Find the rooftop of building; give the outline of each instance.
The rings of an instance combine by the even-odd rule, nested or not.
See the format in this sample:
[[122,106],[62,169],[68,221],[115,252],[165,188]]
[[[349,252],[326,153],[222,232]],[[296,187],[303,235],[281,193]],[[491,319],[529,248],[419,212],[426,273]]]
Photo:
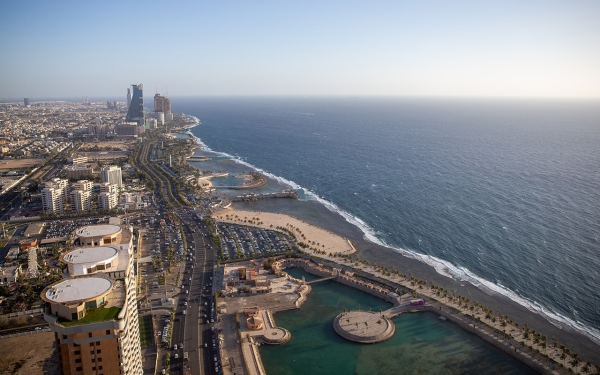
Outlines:
[[62,260],[66,263],[77,264],[90,263],[97,262],[110,259],[114,257],[118,254],[118,250],[114,247],[101,246],[97,247],[92,247],[78,248],[64,255]]
[[100,277],[85,277],[81,278],[63,280],[47,289],[43,295],[48,302],[57,303],[70,303],[89,300],[100,296],[109,292],[113,286],[113,282],[109,279]]
[[75,230],[75,235],[83,237],[97,237],[117,234],[122,229],[120,225],[104,224],[94,225],[82,227]]

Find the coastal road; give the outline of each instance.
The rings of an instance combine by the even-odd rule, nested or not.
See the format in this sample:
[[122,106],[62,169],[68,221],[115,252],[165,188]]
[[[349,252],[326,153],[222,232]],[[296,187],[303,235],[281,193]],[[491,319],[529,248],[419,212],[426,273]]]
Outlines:
[[197,218],[196,214],[185,209],[180,209],[175,212],[181,221],[188,246],[187,252],[191,247],[191,253],[194,257],[186,261],[183,283],[189,294],[181,294],[182,298],[187,297],[188,306],[178,307],[187,309],[186,315],[181,315],[183,329],[178,329],[179,341],[184,343],[184,348],[181,352],[188,352],[189,359],[188,363],[191,374],[215,374],[214,356],[219,354],[212,344],[212,323],[208,323],[215,313],[212,307],[212,281],[215,258],[215,252],[207,241],[208,228]]

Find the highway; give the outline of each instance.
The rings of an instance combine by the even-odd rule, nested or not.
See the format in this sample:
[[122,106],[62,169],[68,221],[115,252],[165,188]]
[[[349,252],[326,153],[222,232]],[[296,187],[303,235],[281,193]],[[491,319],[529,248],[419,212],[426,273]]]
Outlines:
[[[187,245],[182,276],[182,287],[177,301],[171,339],[169,374],[184,374],[188,366],[191,374],[215,374],[220,372],[216,365],[215,358],[219,359],[217,334],[212,328],[216,314],[213,304],[214,288],[212,281],[216,257],[215,250],[209,240],[208,228],[203,224],[201,220],[191,208],[183,208],[186,202],[181,200],[171,176],[162,169],[149,161],[150,149],[156,147],[156,141],[144,141],[135,157],[135,164],[156,182],[156,189],[167,206],[175,209],[175,214],[179,219],[183,227]],[[188,355],[188,362],[184,363],[183,355],[186,351]]]
[[[192,249],[191,255],[195,258],[186,257],[185,264],[185,271],[182,278],[182,288],[176,310],[176,319],[173,326],[172,337],[172,350],[176,344],[178,349],[172,351],[170,373],[183,374],[183,353],[188,352],[190,374],[216,374],[214,357],[218,355],[218,343],[212,329],[211,319],[215,319],[215,312],[213,304],[214,287],[212,281],[215,258],[215,252],[207,239],[208,230],[195,213],[191,213],[184,209],[180,209],[175,212],[183,225],[188,247]],[[175,352],[179,358],[174,358]],[[183,349],[180,348],[183,342]]]

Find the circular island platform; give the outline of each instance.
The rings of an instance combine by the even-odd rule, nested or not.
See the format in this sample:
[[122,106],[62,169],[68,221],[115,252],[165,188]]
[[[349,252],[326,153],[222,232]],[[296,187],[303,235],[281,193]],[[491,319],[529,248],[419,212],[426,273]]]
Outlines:
[[378,312],[366,311],[351,311],[338,314],[333,322],[333,327],[336,333],[347,340],[360,343],[375,343],[384,341],[389,339],[395,334],[395,324],[389,319],[380,315]]

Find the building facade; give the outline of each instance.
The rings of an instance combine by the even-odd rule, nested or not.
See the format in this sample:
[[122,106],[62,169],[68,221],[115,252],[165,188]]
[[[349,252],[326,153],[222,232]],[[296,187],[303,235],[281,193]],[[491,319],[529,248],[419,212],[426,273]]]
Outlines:
[[[136,296],[136,284],[131,227],[125,228],[119,225],[93,225],[77,229],[71,234],[75,244],[102,243],[108,242],[109,245],[78,247],[61,257],[61,262],[67,266],[68,277],[51,285],[42,291],[41,297],[46,302],[44,317],[54,332],[59,354],[60,370],[62,374],[143,375]],[[107,241],[98,241],[97,238],[111,238]]]
[[92,190],[73,190],[70,194],[72,209],[76,211],[89,211],[91,207],[92,195]]
[[132,85],[132,94],[130,103],[126,117],[126,122],[135,122],[139,125],[144,125],[144,114],[143,91],[143,84],[137,85]]
[[120,189],[123,186],[122,181],[122,172],[120,167],[116,166],[106,166],[102,168],[101,173],[102,177],[101,178],[102,183],[108,183],[117,185]]
[[101,209],[109,210],[114,208],[117,207],[118,203],[118,193],[114,192],[103,192],[98,195],[98,207]]
[[154,97],[154,112],[171,113],[171,103],[169,98],[164,96],[162,96],[157,93]]

